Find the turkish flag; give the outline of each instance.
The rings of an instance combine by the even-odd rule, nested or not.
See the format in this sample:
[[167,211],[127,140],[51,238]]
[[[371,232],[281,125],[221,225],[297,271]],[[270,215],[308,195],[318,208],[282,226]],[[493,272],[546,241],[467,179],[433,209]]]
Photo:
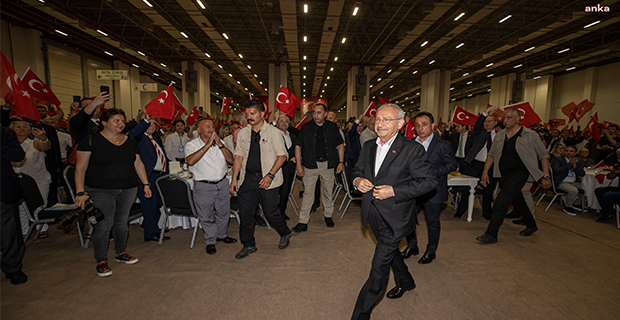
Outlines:
[[231,114],[230,105],[233,99],[230,97],[224,97],[224,98],[222,101],[222,108],[221,112],[227,114]]
[[611,125],[619,126],[617,124],[607,121],[603,121],[603,124],[601,124],[605,127],[603,128],[607,128]]
[[577,105],[575,107],[573,110],[573,115],[577,122],[579,122],[583,117],[589,111],[593,108],[594,104],[594,103],[589,102],[588,99],[585,99]]
[[372,100],[371,100],[364,114],[362,115],[371,118],[376,117],[376,115],[378,108],[374,101]]
[[478,117],[475,115],[457,106],[456,107],[454,111],[453,116],[451,121],[454,123],[465,125],[474,126]]
[[516,108],[520,110],[522,117],[520,124],[523,126],[528,127],[534,124],[541,122],[540,118],[534,111],[530,105],[528,101],[523,102],[502,107],[505,112],[507,109]]
[[26,88],[32,97],[51,104],[57,106],[61,104],[59,100],[56,96],[34,73],[29,67],[24,74],[21,79]]
[[304,116],[295,127],[295,128],[299,129],[306,123],[310,121],[305,115]]
[[563,114],[564,114],[569,118],[568,123],[572,122],[575,118],[575,116],[574,111],[576,106],[574,102],[571,102],[565,106],[561,109]]
[[380,105],[383,105],[389,103],[390,101],[389,99],[385,99],[381,97],[379,97]]
[[145,110],[148,115],[152,117],[158,117],[164,119],[173,119],[174,115],[175,108],[174,103],[174,95],[172,83],[168,88],[161,92],[155,99],[150,102],[145,106]]
[[300,106],[301,100],[299,99],[285,87],[281,86],[280,90],[276,97],[274,106],[283,112],[291,117],[295,116],[296,109]]
[[562,125],[566,125],[566,120],[564,119],[549,119],[548,123],[550,128],[552,129],[556,129],[558,126]]
[[40,121],[40,115],[36,107],[30,94],[26,88],[10,63],[3,53],[0,52],[2,61],[0,67],[0,97],[9,102],[13,103],[18,116],[33,120]]
[[200,117],[200,111],[197,106],[195,106],[185,120],[188,125],[193,125],[196,120]]
[[50,108],[51,109],[47,111],[47,115],[50,116],[56,116],[58,114],[56,109],[53,104]]
[[414,126],[414,117],[410,117],[412,118],[409,118],[406,129],[406,138],[413,139],[417,137],[417,133]]
[[[177,109],[178,113],[178,114],[174,119],[180,118],[182,114],[183,114],[187,111],[186,110],[183,105],[178,98],[174,92],[173,91],[174,99],[174,106],[176,111]],[[175,113],[176,115],[176,112]]]
[[601,160],[597,165],[596,163],[595,168],[600,168],[605,166],[604,160]]
[[596,111],[591,117],[586,127],[586,130],[588,130],[595,141],[596,143],[600,143],[601,137],[600,125],[598,122],[598,116]]
[[[499,110],[495,110],[490,114],[488,115],[493,115],[495,116],[497,120],[501,122],[503,120],[504,112],[502,109],[497,109]],[[487,105],[487,109],[494,107],[492,105],[488,104]]]

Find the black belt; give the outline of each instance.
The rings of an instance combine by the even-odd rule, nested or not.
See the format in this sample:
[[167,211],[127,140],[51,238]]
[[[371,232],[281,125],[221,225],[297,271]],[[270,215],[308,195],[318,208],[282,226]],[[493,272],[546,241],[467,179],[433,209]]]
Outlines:
[[227,177],[225,175],[225,177],[217,181],[213,181],[203,180],[195,181],[198,182],[210,184],[217,184],[222,181]]
[[261,177],[262,175],[261,173],[257,173],[247,172],[246,170],[246,176],[248,176]]
[[326,157],[324,158],[317,158],[316,161],[319,162],[323,162],[328,161],[328,158]]

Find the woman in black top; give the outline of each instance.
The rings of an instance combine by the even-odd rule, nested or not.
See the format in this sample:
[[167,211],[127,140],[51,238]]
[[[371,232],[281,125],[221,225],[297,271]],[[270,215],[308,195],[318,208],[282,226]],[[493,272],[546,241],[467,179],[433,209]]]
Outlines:
[[130,210],[137,193],[137,175],[144,184],[144,191],[147,198],[151,197],[150,185],[147,178],[144,165],[139,156],[139,147],[135,140],[121,133],[125,127],[126,118],[123,110],[112,108],[104,111],[100,117],[99,132],[85,138],[78,145],[77,159],[75,175],[76,193],[75,204],[83,209],[90,197],[92,204],[103,212],[105,218],[96,224],[92,238],[95,258],[98,264],[96,269],[99,276],[104,277],[112,275],[112,271],[107,264],[107,249],[110,231],[113,226],[115,249],[116,253],[115,261],[130,264],[138,263],[138,259],[127,254],[125,250],[128,232],[127,222]]

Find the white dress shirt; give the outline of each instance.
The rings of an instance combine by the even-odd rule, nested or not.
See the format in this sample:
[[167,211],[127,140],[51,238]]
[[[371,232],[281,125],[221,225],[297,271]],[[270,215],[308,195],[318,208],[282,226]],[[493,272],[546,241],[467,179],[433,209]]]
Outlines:
[[[481,162],[485,162],[487,157],[487,148],[486,146],[488,142],[481,148],[481,149],[475,157],[474,159]],[[490,132],[491,136],[491,140],[493,141],[495,137],[497,132],[495,130],[491,130]]]
[[[215,182],[220,180],[225,177],[227,170],[227,165],[226,160],[222,152],[217,145],[212,145],[198,162],[188,168],[193,173],[195,182],[203,180]],[[186,153],[188,156],[193,154],[203,147],[206,143],[200,138],[189,141],[185,147]]]
[[67,148],[72,146],[72,139],[70,135],[66,133],[58,131],[57,132],[57,133],[59,141],[61,155],[61,159],[63,159],[67,158]]
[[416,137],[415,141],[421,144],[425,149],[425,151],[427,151],[433,138],[434,138],[434,134],[431,134],[427,139],[422,142],[420,140],[420,136]]
[[178,158],[185,158],[186,154],[184,150],[185,146],[191,139],[190,139],[185,132],[182,137],[176,132],[175,132],[168,135],[165,140],[164,146],[167,156],[170,161],[174,161]]
[[397,132],[389,141],[382,145],[379,137],[378,139],[377,137],[376,142],[377,146],[375,162],[375,176],[377,175],[385,158],[391,147],[391,146],[395,139],[398,135],[398,133]]

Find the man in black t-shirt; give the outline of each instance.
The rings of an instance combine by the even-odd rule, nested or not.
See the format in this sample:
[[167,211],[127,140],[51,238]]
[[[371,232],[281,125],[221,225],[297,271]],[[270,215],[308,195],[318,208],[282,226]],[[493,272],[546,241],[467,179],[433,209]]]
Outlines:
[[319,177],[321,180],[325,222],[328,227],[333,227],[334,223],[332,218],[333,212],[332,193],[334,182],[334,167],[337,173],[344,171],[344,141],[336,124],[326,120],[327,107],[320,103],[314,105],[313,114],[313,120],[302,126],[296,142],[295,152],[297,171],[297,175],[303,178],[305,190],[299,217],[299,223],[292,230],[297,233],[306,231],[311,208],[314,201],[315,186]]

